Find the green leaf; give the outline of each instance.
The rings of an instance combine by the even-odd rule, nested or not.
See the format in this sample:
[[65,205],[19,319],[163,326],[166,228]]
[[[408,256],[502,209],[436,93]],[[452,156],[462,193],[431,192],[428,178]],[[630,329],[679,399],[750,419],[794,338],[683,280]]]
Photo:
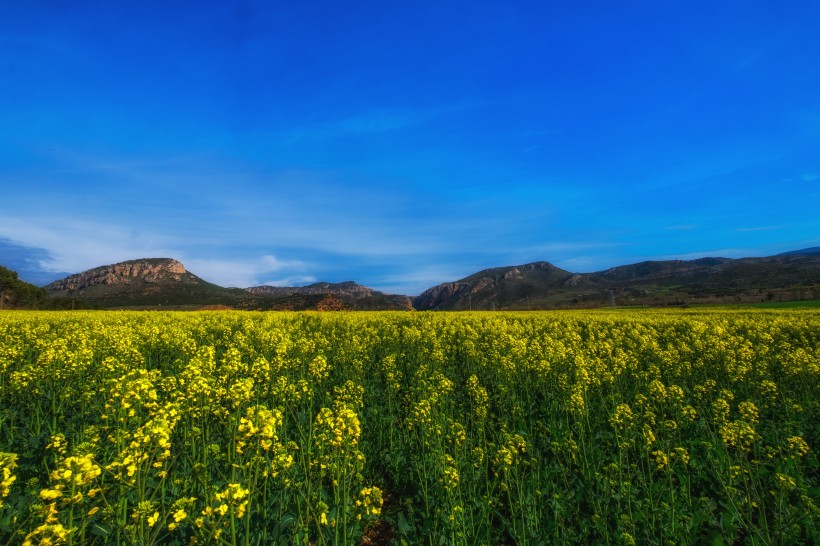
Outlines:
[[93,525],[91,532],[93,535],[98,536],[104,538],[108,538],[112,534],[112,530],[110,526],[103,524],[98,522]]
[[397,526],[400,533],[404,535],[410,534],[414,531],[414,527],[409,523],[404,513],[399,511],[397,521]]

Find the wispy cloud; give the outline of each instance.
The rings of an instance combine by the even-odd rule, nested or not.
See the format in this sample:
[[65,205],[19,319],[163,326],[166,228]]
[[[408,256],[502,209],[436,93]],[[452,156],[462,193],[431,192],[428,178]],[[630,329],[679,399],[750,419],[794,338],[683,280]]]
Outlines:
[[268,280],[264,280],[259,283],[259,285],[275,286],[282,287],[303,286],[314,283],[319,281],[316,277],[309,275],[295,275],[284,278]]
[[298,260],[281,260],[268,253],[257,257],[245,257],[213,259],[205,252],[199,254],[190,249],[192,241],[177,237],[172,238],[147,230],[139,230],[109,223],[50,218],[51,224],[48,219],[27,218],[17,219],[7,216],[0,219],[0,236],[43,250],[37,256],[39,266],[43,271],[78,272],[102,265],[133,259],[152,257],[168,257],[180,260],[188,270],[208,281],[224,286],[246,287],[260,284],[274,273],[285,274],[286,278],[296,273],[303,274],[308,264]]
[[143,257],[171,257],[174,247],[172,239],[150,231],[130,228],[110,223],[55,216],[42,217],[32,216],[18,217],[7,215],[0,217],[0,235],[27,245],[45,249],[49,254],[39,262],[44,270],[78,272],[95,266]]
[[[224,286],[243,288],[265,284],[272,273],[297,271],[304,270],[306,266],[302,261],[281,261],[270,255],[266,255],[256,259],[213,259],[193,257],[187,258],[183,257],[183,262],[188,270],[208,281]],[[314,278],[311,276],[299,275],[297,276],[288,276],[284,280],[293,279],[301,281]]]
[[446,282],[452,282],[465,277],[479,270],[478,266],[446,264],[420,264],[415,267],[407,267],[406,271],[384,275],[377,284],[374,284],[370,287],[386,293],[415,296],[427,289]]
[[433,107],[412,109],[404,108],[378,108],[368,111],[360,111],[348,116],[342,116],[304,125],[289,132],[284,141],[290,144],[355,136],[378,135],[389,133],[463,112],[480,109],[509,102],[509,100],[476,100],[467,99],[437,105]]
[[750,232],[769,231],[783,229],[783,226],[761,226],[759,227],[752,227],[738,228],[734,230],[737,232]]

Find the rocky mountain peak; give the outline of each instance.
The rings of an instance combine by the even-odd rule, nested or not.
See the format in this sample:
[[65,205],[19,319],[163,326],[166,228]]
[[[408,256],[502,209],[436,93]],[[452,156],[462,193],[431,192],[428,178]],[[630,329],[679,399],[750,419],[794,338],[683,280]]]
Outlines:
[[93,286],[142,283],[181,282],[184,276],[189,275],[183,264],[176,260],[168,258],[150,258],[148,259],[131,260],[109,265],[102,266],[79,273],[54,282],[45,287],[50,292],[77,292]]

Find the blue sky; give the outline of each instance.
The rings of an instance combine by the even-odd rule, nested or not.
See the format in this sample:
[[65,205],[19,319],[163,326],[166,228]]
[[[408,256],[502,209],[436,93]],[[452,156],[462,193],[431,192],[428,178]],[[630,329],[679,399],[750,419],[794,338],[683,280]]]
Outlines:
[[811,1],[641,2],[316,2],[308,0],[280,2],[44,2],[30,0],[0,3],[0,260],[33,280],[139,257],[175,257],[204,279],[227,286],[353,281],[386,291],[408,294],[491,267],[545,260],[572,271],[587,272],[648,259],[761,256],[820,244],[820,3]]

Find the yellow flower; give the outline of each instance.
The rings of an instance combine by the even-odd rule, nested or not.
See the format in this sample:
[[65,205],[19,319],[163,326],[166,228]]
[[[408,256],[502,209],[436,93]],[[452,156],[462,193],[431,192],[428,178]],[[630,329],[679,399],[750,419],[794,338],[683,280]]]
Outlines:
[[756,424],[759,420],[759,413],[758,409],[755,404],[750,401],[744,401],[739,404],[738,409],[741,416],[745,421],[751,424]]
[[690,421],[694,421],[697,417],[697,411],[692,405],[687,405],[681,410],[685,418]]
[[648,424],[643,424],[643,435],[645,443],[647,447],[651,446],[656,440],[656,437]]
[[659,403],[665,401],[667,394],[667,390],[663,383],[657,379],[652,381],[649,385],[649,391],[652,397]]
[[675,459],[681,461],[685,465],[689,463],[690,457],[687,449],[682,447],[675,447],[671,455]]
[[660,450],[652,451],[652,454],[655,460],[658,470],[664,470],[668,464],[669,459],[667,455],[664,451]]
[[778,483],[778,487],[785,490],[790,490],[796,488],[796,481],[790,476],[781,473],[777,473],[776,476]]
[[35,546],[34,538],[37,540],[36,544],[42,546],[56,544],[61,544],[66,542],[71,531],[59,523],[47,523],[38,527],[26,536],[22,546]]
[[575,390],[570,397],[568,408],[570,412],[579,414],[585,412],[585,401],[582,392]]
[[741,420],[730,422],[722,426],[719,431],[724,443],[728,447],[735,447],[744,451],[749,451],[754,443],[760,436],[754,430],[748,422]]
[[789,454],[790,458],[797,458],[805,456],[810,450],[809,446],[802,437],[798,436],[792,436],[787,439]]
[[713,419],[718,423],[722,423],[727,419],[729,415],[730,407],[727,401],[721,398],[719,398],[713,402],[711,407]]
[[633,413],[630,406],[627,404],[621,404],[616,407],[613,417],[609,421],[613,428],[624,430],[631,428],[633,420]]
[[63,496],[62,490],[56,489],[47,489],[41,490],[39,495],[42,500],[49,501],[54,500],[58,498]]
[[174,518],[175,522],[179,523],[180,522],[186,518],[188,514],[187,513],[184,509],[180,509],[175,512],[172,516]]
[[13,453],[0,452],[0,469],[2,469],[2,482],[0,482],[0,498],[4,498],[9,495],[12,484],[16,481],[16,476],[12,473],[17,467],[17,455]]

